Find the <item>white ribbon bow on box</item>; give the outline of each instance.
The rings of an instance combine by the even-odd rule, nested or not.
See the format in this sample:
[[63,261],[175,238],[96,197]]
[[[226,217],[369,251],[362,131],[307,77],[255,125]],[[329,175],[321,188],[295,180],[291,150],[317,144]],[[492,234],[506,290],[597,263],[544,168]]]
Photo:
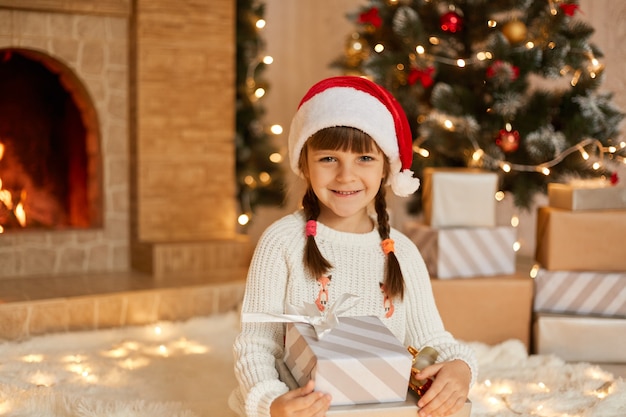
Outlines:
[[310,324],[314,329],[318,340],[328,333],[338,325],[340,315],[350,309],[360,301],[360,297],[352,294],[344,294],[332,304],[324,312],[320,312],[316,305],[312,303],[306,303],[300,308],[288,304],[286,308],[288,314],[260,313],[242,313],[242,322],[281,322],[304,323]]

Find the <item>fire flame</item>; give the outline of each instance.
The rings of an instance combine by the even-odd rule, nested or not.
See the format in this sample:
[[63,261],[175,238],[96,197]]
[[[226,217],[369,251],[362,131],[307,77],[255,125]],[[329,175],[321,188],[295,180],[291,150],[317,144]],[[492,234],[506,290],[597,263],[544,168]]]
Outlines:
[[[14,208],[14,204],[11,193],[10,191],[3,188],[2,178],[0,178],[0,204],[3,204],[9,211],[13,210],[13,212],[17,220],[22,227],[25,227],[26,223],[26,215],[23,203],[26,198],[26,192],[22,190],[20,197],[20,201]],[[0,141],[0,162],[3,158],[5,149],[5,145]],[[4,227],[0,224],[0,233],[4,233]]]

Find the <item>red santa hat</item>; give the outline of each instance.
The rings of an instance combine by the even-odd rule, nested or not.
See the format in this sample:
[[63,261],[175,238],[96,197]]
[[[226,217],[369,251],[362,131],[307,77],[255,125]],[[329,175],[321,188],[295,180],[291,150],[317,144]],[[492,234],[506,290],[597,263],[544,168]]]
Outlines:
[[301,101],[291,124],[288,143],[291,169],[297,174],[301,175],[298,164],[300,154],[305,143],[316,132],[329,127],[343,126],[357,128],[370,136],[377,144],[390,161],[390,175],[388,183],[396,195],[404,197],[414,193],[419,187],[419,179],[413,177],[411,169],[413,156],[411,131],[405,114],[401,106],[387,90],[366,78],[354,76],[339,76],[325,79],[312,86]]

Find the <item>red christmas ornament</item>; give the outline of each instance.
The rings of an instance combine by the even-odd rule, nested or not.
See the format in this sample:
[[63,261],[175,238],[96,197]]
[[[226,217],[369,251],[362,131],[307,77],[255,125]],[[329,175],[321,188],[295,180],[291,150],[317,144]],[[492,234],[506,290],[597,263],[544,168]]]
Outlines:
[[440,17],[440,27],[443,31],[447,32],[454,33],[461,31],[463,26],[463,18],[457,13],[453,11],[449,11],[444,14]]
[[565,15],[570,16],[574,16],[575,12],[580,8],[580,6],[576,4],[560,4],[559,6]]
[[371,7],[368,11],[364,12],[359,15],[358,23],[363,24],[370,24],[376,28],[379,28],[382,24],[382,19],[379,14],[379,9],[376,7]]
[[513,65],[507,62],[500,60],[496,60],[492,65],[487,68],[486,75],[488,78],[492,78],[500,74],[504,73],[509,72],[509,81],[515,81],[519,76],[519,67]]
[[510,153],[516,151],[519,147],[520,136],[518,131],[508,131],[504,129],[501,129],[497,138],[496,139],[496,145],[500,147],[505,153]]
[[610,183],[613,185],[616,185],[619,181],[618,173],[617,172],[613,172],[611,175],[610,179]]
[[414,85],[419,80],[424,88],[428,88],[432,85],[434,81],[432,77],[435,68],[431,66],[425,69],[412,68],[407,78],[408,85]]

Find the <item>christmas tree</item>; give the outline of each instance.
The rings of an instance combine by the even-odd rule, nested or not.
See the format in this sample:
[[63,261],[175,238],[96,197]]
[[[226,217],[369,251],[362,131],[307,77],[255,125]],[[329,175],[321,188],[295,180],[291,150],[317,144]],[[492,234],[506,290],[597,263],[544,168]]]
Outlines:
[[[369,76],[390,90],[404,107],[414,133],[414,170],[419,176],[425,167],[477,167],[501,173],[501,191],[513,193],[515,206],[529,209],[536,193],[546,193],[547,183],[562,181],[570,177],[610,177],[618,161],[624,161],[626,146],[617,136],[623,113],[611,103],[612,94],[598,92],[603,78],[602,51],[589,40],[595,30],[576,16],[581,12],[576,0],[469,0],[461,1],[415,0],[371,0],[348,17],[357,27],[348,38],[344,54],[334,64],[346,73]],[[420,194],[409,205],[409,212],[415,213],[421,210]]]
[[236,92],[236,159],[237,195],[240,207],[240,223],[245,225],[258,205],[282,205],[284,201],[284,176],[280,166],[281,157],[273,143],[273,134],[281,133],[280,126],[267,127],[262,120],[265,112],[260,99],[269,91],[268,82],[262,77],[267,65],[271,63],[271,58],[263,55],[265,43],[259,32],[264,26],[264,4],[251,0],[237,0]]

